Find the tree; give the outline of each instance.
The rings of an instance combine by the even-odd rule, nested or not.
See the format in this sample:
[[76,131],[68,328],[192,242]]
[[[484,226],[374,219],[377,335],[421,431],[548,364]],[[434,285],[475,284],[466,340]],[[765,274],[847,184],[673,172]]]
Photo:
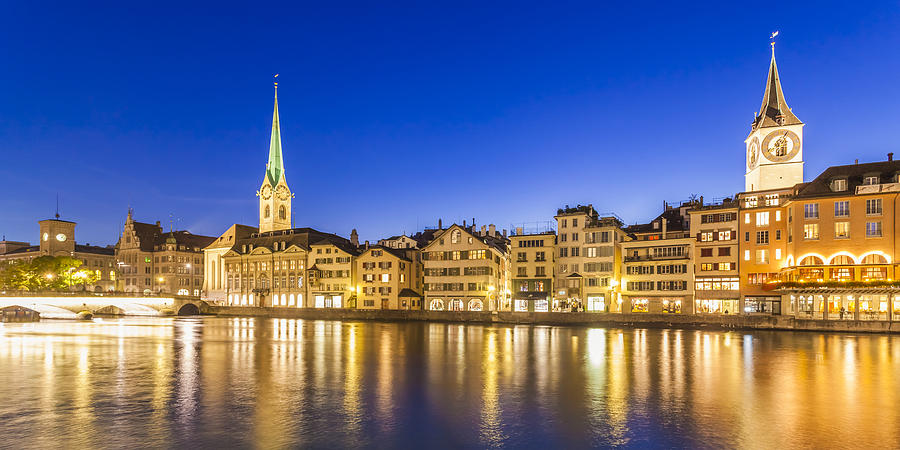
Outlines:
[[33,291],[56,290],[63,290],[71,286],[80,284],[84,287],[97,281],[98,277],[95,272],[85,269],[78,270],[83,261],[70,257],[41,256],[31,261],[17,261],[6,265],[0,272],[0,288]]

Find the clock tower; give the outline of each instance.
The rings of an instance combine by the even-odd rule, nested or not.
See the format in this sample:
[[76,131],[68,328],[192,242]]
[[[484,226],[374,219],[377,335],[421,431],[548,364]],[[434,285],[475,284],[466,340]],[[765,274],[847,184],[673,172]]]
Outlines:
[[259,231],[264,232],[291,229],[291,201],[293,196],[286,182],[282,153],[277,96],[277,81],[275,87],[275,100],[268,161],[264,178],[261,186],[257,193],[259,200]]
[[760,110],[753,121],[750,134],[745,140],[746,158],[745,192],[768,190],[788,188],[803,182],[802,128],[804,124],[796,117],[786,103],[782,89],[775,58],[773,41],[772,53],[767,82]]

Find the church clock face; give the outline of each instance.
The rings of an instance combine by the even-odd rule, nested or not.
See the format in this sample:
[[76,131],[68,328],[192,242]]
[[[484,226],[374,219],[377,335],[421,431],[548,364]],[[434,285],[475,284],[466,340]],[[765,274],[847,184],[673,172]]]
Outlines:
[[271,187],[269,184],[265,184],[261,190],[260,194],[262,198],[267,200],[271,198],[273,192]]
[[767,159],[774,162],[783,162],[792,159],[800,150],[801,145],[800,140],[796,133],[789,130],[777,130],[768,134],[763,141],[762,146],[763,151]]
[[275,193],[278,199],[283,200],[287,200],[290,196],[290,194],[288,190],[285,186],[281,185],[280,185],[276,188]]
[[56,240],[60,242],[64,242],[66,239],[67,238],[65,234],[60,233],[56,235]]
[[748,163],[748,167],[751,169],[755,168],[758,164],[759,158],[759,139],[755,136],[748,146],[748,155],[747,159]]
[[42,236],[43,241],[48,241],[49,237],[49,235],[46,231]]

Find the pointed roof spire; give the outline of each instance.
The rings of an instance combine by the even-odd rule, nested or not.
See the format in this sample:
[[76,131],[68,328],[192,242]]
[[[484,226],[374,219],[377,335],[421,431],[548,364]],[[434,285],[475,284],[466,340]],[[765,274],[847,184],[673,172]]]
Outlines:
[[[267,179],[273,188],[277,185],[284,172],[284,167],[282,154],[280,130],[277,97],[277,88],[278,84],[276,80],[274,83],[275,91],[275,96],[273,118],[269,154],[266,173]],[[273,77],[277,80],[278,74]]]
[[802,123],[792,112],[786,102],[781,85],[776,63],[774,49],[774,38],[779,32],[775,32],[772,36],[773,41],[771,43],[772,53],[766,86],[761,106],[753,123],[751,128],[769,127],[787,125],[801,124]]

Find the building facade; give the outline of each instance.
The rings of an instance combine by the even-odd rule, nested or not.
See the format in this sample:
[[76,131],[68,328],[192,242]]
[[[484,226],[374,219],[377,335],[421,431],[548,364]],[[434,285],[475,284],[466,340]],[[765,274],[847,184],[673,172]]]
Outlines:
[[665,212],[650,223],[626,227],[625,231],[631,235],[632,239],[622,244],[624,256],[624,272],[622,282],[623,297],[622,312],[645,313],[691,314],[694,310],[694,247],[695,239],[690,236],[690,217],[687,211],[697,205],[688,203],[677,207],[667,205]]
[[473,228],[468,228],[454,224],[447,229],[438,233],[433,240],[422,249],[422,256],[424,268],[424,292],[426,309],[436,311],[489,311],[510,310],[508,278],[508,240],[494,231],[477,234]]
[[137,222],[133,218],[133,212],[129,210],[123,230],[115,249],[116,266],[119,273],[118,288],[124,292],[146,294],[164,294],[188,296],[200,296],[204,277],[204,262],[203,249],[216,239],[212,237],[196,235],[184,230],[164,232],[158,220],[155,224]]
[[556,233],[552,231],[527,234],[521,229],[516,229],[515,234],[510,236],[510,279],[513,310],[520,312],[548,312],[553,298],[553,288],[554,278]]
[[569,310],[574,309],[595,312],[620,312],[619,294],[622,242],[628,239],[624,230],[622,220],[612,214],[600,214],[590,205],[579,205],[573,208],[567,206],[558,210],[556,216],[558,235],[555,252],[556,264],[553,310]]
[[739,260],[738,227],[739,206],[736,200],[728,199],[716,204],[703,204],[701,197],[700,205],[689,210],[691,235],[695,240],[695,246],[693,263],[695,296],[694,311],[699,314],[739,314],[741,310],[740,305],[740,273],[738,268]]
[[356,269],[357,279],[356,290],[358,294],[357,309],[388,309],[399,310],[422,309],[422,298],[418,284],[417,276],[421,271],[418,251],[414,248],[402,249],[379,246],[374,246],[362,251],[356,259]]

